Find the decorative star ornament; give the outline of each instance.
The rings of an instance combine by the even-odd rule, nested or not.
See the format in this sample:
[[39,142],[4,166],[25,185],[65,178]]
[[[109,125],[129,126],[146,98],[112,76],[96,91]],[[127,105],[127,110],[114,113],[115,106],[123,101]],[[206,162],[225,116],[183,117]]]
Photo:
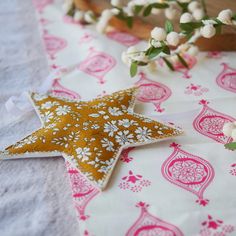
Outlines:
[[132,88],[121,91],[99,98],[87,102],[55,97],[51,95],[40,95],[33,92],[30,96],[34,106],[42,122],[42,127],[13,145],[6,148],[2,153],[1,158],[6,159],[29,157],[44,157],[61,155],[98,187],[104,189],[109,179],[122,150],[127,147],[147,144],[152,143],[181,134],[182,130],[161,123],[133,112],[135,102],[136,88]]

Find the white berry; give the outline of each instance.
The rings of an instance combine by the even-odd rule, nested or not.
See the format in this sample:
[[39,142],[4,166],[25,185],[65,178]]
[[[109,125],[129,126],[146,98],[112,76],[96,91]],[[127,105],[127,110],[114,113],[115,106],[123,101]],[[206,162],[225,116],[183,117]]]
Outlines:
[[122,5],[122,4],[121,0],[111,0],[111,5],[117,7],[121,7]]
[[167,19],[171,20],[175,19],[178,13],[176,9],[172,7],[165,9],[165,15]]
[[201,28],[201,35],[206,38],[210,38],[214,36],[216,34],[216,30],[213,25],[209,24],[210,25],[206,25]]
[[221,11],[218,16],[217,18],[223,23],[226,24],[231,24],[231,19],[233,15],[232,11],[230,9],[226,9],[226,10]]
[[155,15],[159,15],[161,12],[161,10],[156,8],[152,8],[151,14]]
[[236,141],[236,129],[235,127],[232,131],[231,136],[233,139],[233,141]]
[[229,123],[225,123],[223,127],[223,130],[222,130],[225,135],[230,137],[232,133],[233,129],[235,129],[235,127],[236,127],[234,123],[228,122]]
[[192,14],[193,14],[194,19],[199,20],[203,19],[204,15],[205,15],[203,10],[201,9],[195,9]]
[[187,13],[182,14],[180,18],[180,23],[188,23],[193,21],[193,16],[189,13],[185,12]]
[[151,37],[156,40],[158,41],[162,41],[165,40],[166,36],[166,32],[163,28],[155,27],[151,32]]
[[178,33],[176,32],[171,32],[167,35],[166,39],[169,45],[173,46],[177,46],[179,44],[180,38]]
[[189,3],[188,8],[189,11],[192,12],[197,9],[201,7],[200,6],[199,2],[195,1],[193,1]]
[[76,22],[78,22],[82,20],[84,16],[84,13],[81,11],[77,10],[74,15],[73,18]]

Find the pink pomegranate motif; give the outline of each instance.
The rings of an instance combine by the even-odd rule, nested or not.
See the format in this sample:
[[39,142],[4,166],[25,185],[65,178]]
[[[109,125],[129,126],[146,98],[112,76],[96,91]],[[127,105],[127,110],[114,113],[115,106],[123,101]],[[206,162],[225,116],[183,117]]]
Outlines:
[[203,194],[205,190],[214,178],[214,170],[210,163],[203,159],[195,155],[189,153],[179,148],[181,146],[175,143],[172,143],[170,146],[174,148],[174,152],[170,156],[163,164],[161,170],[162,170],[162,174],[167,180],[176,185],[196,195],[199,198],[196,202],[203,206],[208,204],[209,200],[203,198]]
[[136,37],[134,36],[124,32],[112,31],[111,31],[106,34],[108,38],[109,38],[118,42],[124,45],[125,46],[129,46],[127,47],[137,44],[140,40]]
[[231,233],[234,232],[235,229],[234,226],[230,225],[225,225],[223,221],[222,220],[214,219],[213,218],[211,215],[208,215],[207,220],[203,221],[202,224],[202,228],[200,231],[200,236],[226,236],[226,235]]
[[231,175],[236,176],[236,163],[233,163],[231,166],[231,168],[229,172]]
[[56,96],[62,96],[67,97],[73,99],[81,99],[80,95],[77,93],[64,87],[60,84],[60,80],[61,79],[57,78],[55,79],[54,80],[52,86],[51,92]]
[[165,85],[155,81],[153,81],[147,78],[145,74],[142,72],[139,73],[140,77],[139,81],[135,83],[138,86],[139,90],[137,95],[137,99],[142,102],[153,103],[157,112],[162,112],[165,110],[161,108],[161,103],[168,99],[171,95],[172,93],[170,89],[166,86]]
[[77,210],[78,218],[81,220],[86,220],[89,216],[85,214],[85,209],[88,204],[99,192],[99,190],[94,187],[89,182],[82,174],[75,169],[67,162],[66,165],[68,174],[69,174],[72,190],[73,197],[74,199],[74,203]]
[[190,85],[186,87],[185,94],[189,95],[200,96],[204,93],[208,92],[209,90],[207,88],[203,87],[200,85],[194,85],[192,82]]
[[156,236],[183,236],[183,234],[179,228],[156,217],[150,214],[147,209],[149,205],[143,202],[140,202],[135,206],[141,208],[141,213],[139,217],[136,221],[131,227],[126,234],[126,236],[147,236],[151,235]]
[[219,86],[224,89],[232,92],[236,93],[236,69],[229,67],[228,64],[224,63],[222,63],[223,67],[223,69],[219,75],[217,76],[216,81]]
[[33,4],[36,9],[37,9],[39,13],[42,13],[45,7],[48,6],[48,5],[53,3],[53,0],[33,0]]
[[122,151],[120,160],[123,162],[128,163],[132,161],[134,159],[128,155],[130,154],[129,153],[134,149],[136,148],[134,147],[130,147]]
[[105,82],[104,77],[116,64],[116,63],[115,59],[111,56],[103,52],[97,52],[92,48],[90,48],[90,52],[88,56],[84,61],[79,64],[78,69],[86,73],[99,79],[99,83],[102,84],[106,83]]
[[208,102],[206,100],[202,100],[198,103],[204,106],[202,110],[196,118],[194,119],[193,124],[194,129],[203,135],[223,144],[225,144],[232,141],[232,138],[224,135],[222,130],[225,123],[235,121],[235,119],[231,117],[219,112],[214,110],[208,106]]
[[128,175],[123,177],[122,180],[119,185],[119,188],[126,190],[127,189],[131,190],[133,192],[138,192],[142,191],[143,187],[146,187],[150,185],[152,183],[148,180],[142,178],[144,177],[141,175],[136,175],[130,170],[128,174]]
[[207,57],[209,58],[218,59],[222,58],[222,52],[218,51],[211,51],[207,53]]
[[55,36],[49,35],[47,31],[45,30],[43,35],[43,39],[45,44],[46,50],[48,54],[52,60],[56,58],[55,57],[56,54],[67,46],[67,42],[63,39]]

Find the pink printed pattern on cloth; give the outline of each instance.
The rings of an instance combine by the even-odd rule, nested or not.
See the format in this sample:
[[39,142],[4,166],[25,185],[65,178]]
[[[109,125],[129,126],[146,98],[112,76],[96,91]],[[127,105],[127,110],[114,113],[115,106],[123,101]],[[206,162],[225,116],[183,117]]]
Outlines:
[[197,117],[195,118],[193,122],[193,126],[195,130],[203,135],[208,137],[220,143],[225,144],[232,141],[232,138],[224,135],[222,130],[225,123],[235,121],[235,119],[225,114],[219,112],[213,109],[208,106],[209,102],[206,101],[206,100],[202,100],[198,103],[204,106],[203,107],[201,111]]
[[233,225],[228,224],[224,224],[224,221],[222,220],[216,219],[214,218],[210,215],[209,214],[206,220],[201,223],[202,227],[199,234],[201,235],[199,236],[226,236],[229,234],[230,234],[235,231],[235,229]]
[[119,188],[125,190],[129,189],[130,191],[135,192],[141,192],[144,187],[148,187],[151,183],[152,182],[148,180],[143,178],[143,176],[138,174],[137,175],[135,174],[130,170],[127,176],[122,177],[122,180],[119,185]]
[[222,88],[231,92],[236,93],[236,69],[229,67],[228,64],[224,63],[222,63],[223,69],[217,77],[216,79],[216,83]]
[[147,78],[146,74],[142,72],[139,73],[140,79],[134,84],[138,86],[139,90],[137,95],[137,99],[142,102],[148,103],[152,103],[155,107],[155,110],[158,112],[163,112],[164,110],[165,109],[161,108],[161,103],[168,99],[171,95],[172,93],[170,89],[166,86],[165,85],[155,81],[153,81]]
[[116,60],[111,56],[106,53],[97,51],[93,48],[90,48],[89,53],[89,54],[86,59],[79,64],[78,69],[98,79],[100,84],[104,84],[106,81],[105,82],[104,77],[116,64]]
[[111,31],[106,34],[108,38],[109,38],[118,42],[125,46],[132,46],[136,44],[140,41],[137,37],[134,36],[124,32],[115,31]]
[[210,163],[203,159],[197,156],[180,149],[180,145],[173,142],[170,146],[174,148],[173,153],[169,157],[163,164],[161,169],[162,171],[162,175],[170,182],[196,195],[199,199],[195,201],[204,207],[208,204],[209,200],[203,198],[203,194],[205,190],[214,178],[214,170]]
[[183,236],[183,234],[179,228],[156,217],[150,214],[147,209],[149,205],[143,202],[138,202],[140,203],[137,203],[136,207],[141,208],[141,213],[139,217],[135,222],[130,228],[126,234],[126,236],[137,236],[146,235],[144,236],[152,235],[159,236],[157,235],[166,236]]
[[78,170],[72,167],[69,162],[66,162],[67,171],[69,175],[71,184],[73,197],[75,206],[77,211],[78,218],[81,220],[85,220],[89,218],[89,215],[86,215],[85,212],[86,207],[88,204],[100,191],[93,186],[82,174],[78,172]]

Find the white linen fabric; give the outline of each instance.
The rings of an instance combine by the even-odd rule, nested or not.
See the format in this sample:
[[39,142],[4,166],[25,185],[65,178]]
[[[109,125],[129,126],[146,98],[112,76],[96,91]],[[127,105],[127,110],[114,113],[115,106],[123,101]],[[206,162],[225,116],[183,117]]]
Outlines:
[[[37,236],[48,235],[79,235],[78,231],[79,229],[71,197],[71,192],[63,158],[59,157],[57,158],[32,159],[0,162],[0,235],[5,236],[18,236],[33,235]],[[41,84],[49,72],[46,58],[40,37],[36,18],[34,8],[30,0],[16,0],[12,1],[0,1],[0,82],[0,145],[1,149],[13,143],[40,126],[40,122],[34,110],[22,116],[14,116],[6,111],[5,103],[10,96],[18,96],[21,92],[29,90]]]

